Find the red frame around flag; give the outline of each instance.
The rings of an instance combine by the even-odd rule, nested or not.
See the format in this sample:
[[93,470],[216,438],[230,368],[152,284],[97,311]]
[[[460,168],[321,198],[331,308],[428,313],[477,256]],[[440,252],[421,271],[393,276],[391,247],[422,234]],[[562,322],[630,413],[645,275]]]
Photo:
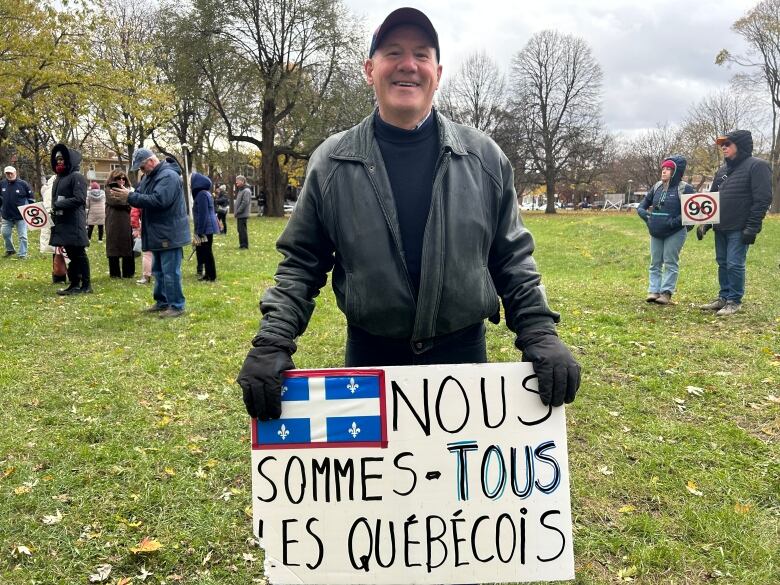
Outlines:
[[387,448],[387,432],[385,373],[382,369],[296,369],[284,373],[283,378],[337,377],[342,376],[374,376],[378,377],[381,429],[381,438],[380,442],[372,441],[363,441],[344,443],[295,443],[267,445],[258,444],[257,429],[257,418],[251,418],[251,437],[253,450],[305,449],[350,448]]

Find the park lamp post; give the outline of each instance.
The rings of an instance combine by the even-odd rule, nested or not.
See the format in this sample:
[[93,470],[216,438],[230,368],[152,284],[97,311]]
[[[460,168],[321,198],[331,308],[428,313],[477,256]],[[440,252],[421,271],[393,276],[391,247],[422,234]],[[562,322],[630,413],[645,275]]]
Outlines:
[[632,190],[632,184],[633,182],[630,178],[628,181],[627,199],[626,203],[628,204],[632,202],[631,200]]

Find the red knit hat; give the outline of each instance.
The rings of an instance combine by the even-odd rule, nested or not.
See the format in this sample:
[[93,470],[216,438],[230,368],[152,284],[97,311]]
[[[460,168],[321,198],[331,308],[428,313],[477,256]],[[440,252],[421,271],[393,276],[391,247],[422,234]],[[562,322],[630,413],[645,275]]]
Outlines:
[[676,168],[676,164],[671,160],[668,159],[663,161],[661,165],[661,169],[666,168],[670,168],[673,170],[677,169]]

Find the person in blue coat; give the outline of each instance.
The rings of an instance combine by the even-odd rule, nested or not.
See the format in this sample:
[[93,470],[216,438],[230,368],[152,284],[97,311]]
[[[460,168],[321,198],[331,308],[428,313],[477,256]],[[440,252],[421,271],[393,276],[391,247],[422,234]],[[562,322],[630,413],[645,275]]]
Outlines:
[[112,188],[111,193],[120,203],[123,199],[131,206],[143,209],[141,238],[143,250],[153,251],[152,273],[155,281],[153,295],[155,304],[145,310],[151,313],[158,313],[161,318],[179,317],[185,312],[185,300],[181,280],[181,269],[184,246],[190,243],[190,229],[183,188],[178,165],[167,161],[160,161],[152,151],[141,147],[134,152],[130,171],[141,171],[144,175],[133,194],[126,188]]
[[638,214],[647,224],[650,235],[650,245],[651,261],[649,269],[649,283],[646,301],[668,306],[676,289],[679,274],[679,254],[686,240],[688,229],[682,225],[681,208],[681,194],[695,192],[694,188],[682,180],[687,163],[684,157],[678,155],[665,158],[661,165],[661,179],[649,190],[637,209]]
[[5,177],[0,183],[0,201],[2,205],[0,213],[2,220],[2,226],[1,230],[5,245],[5,255],[10,256],[16,253],[12,238],[12,229],[16,227],[19,243],[18,258],[23,259],[27,257],[28,242],[27,235],[27,225],[18,210],[18,206],[34,203],[33,193],[29,185],[26,181],[17,178],[16,169],[12,166],[6,166],[4,170]]
[[216,270],[212,247],[214,234],[220,231],[214,207],[214,201],[211,194],[212,181],[207,177],[198,173],[193,173],[190,180],[194,203],[193,210],[194,228],[197,240],[196,251],[198,266],[203,266],[205,272],[197,278],[201,280],[210,281],[216,280]]

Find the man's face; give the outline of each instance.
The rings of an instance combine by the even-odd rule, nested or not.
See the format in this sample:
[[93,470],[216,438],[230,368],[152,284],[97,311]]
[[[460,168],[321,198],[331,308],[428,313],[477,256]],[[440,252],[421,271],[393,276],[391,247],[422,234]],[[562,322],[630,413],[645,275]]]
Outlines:
[[721,151],[724,157],[725,158],[730,160],[737,156],[737,148],[735,144],[729,140],[727,140],[720,145]]
[[5,177],[10,181],[14,181],[16,179],[16,175],[17,176],[15,172],[10,172],[10,171],[5,173]]
[[245,184],[245,181],[238,179],[235,182],[235,186],[238,188],[243,188]]
[[382,119],[396,126],[411,128],[422,120],[431,109],[434,94],[439,84],[442,68],[437,62],[435,49],[430,38],[418,26],[402,25],[391,30],[385,37],[372,58],[365,62],[364,68],[368,83],[374,87]]
[[139,169],[143,174],[147,174],[153,170],[156,166],[158,162],[155,157],[151,157],[145,161],[140,165]]

